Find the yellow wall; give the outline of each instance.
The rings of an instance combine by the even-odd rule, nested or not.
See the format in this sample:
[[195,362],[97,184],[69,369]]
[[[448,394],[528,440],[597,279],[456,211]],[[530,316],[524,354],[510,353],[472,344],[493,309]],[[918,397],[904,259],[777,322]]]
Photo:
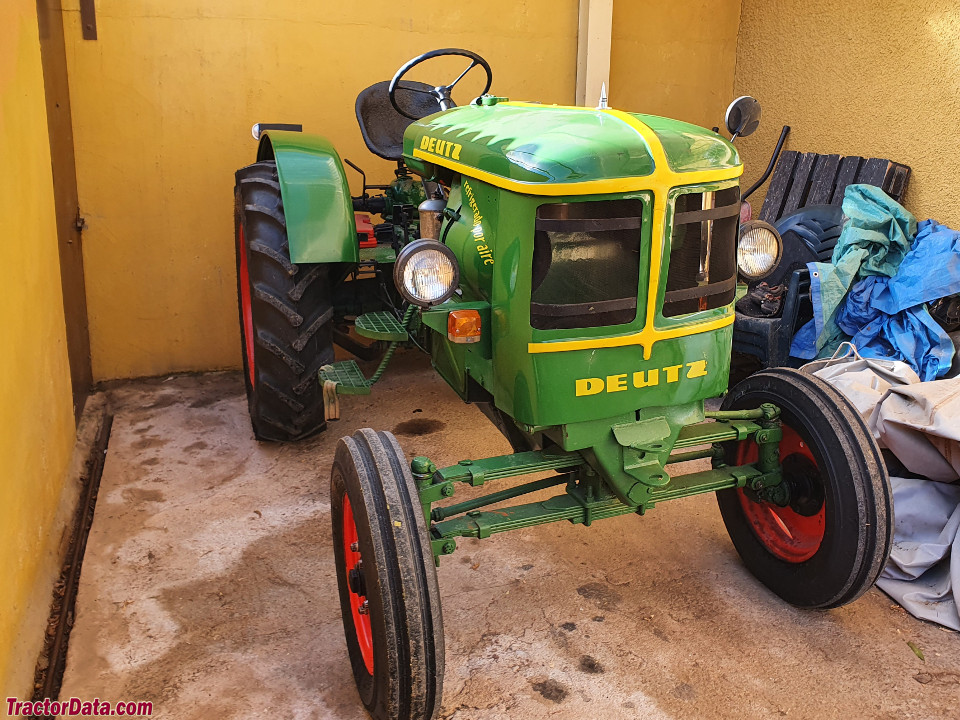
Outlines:
[[399,66],[418,53],[440,47],[466,47],[488,58],[495,74],[493,90],[512,97],[571,103],[574,99],[578,0],[503,0],[422,5],[375,0],[360,3],[281,0],[97,0],[98,41],[82,40],[78,14],[79,0],[65,0],[65,24],[80,203],[89,225],[83,238],[94,377],[99,379],[238,366],[240,359],[236,313],[232,207],[233,172],[256,155],[249,127],[256,121],[302,122],[305,130],[327,135],[344,155],[365,168],[372,183],[389,179],[390,164],[375,159],[363,145],[354,115],[355,96],[364,86],[391,77]]
[[59,538],[54,523],[74,439],[72,404],[58,258],[51,169],[35,0],[4,0],[0,5],[0,155],[3,159],[0,194],[3,199],[3,237],[0,241],[0,306],[3,310],[3,350],[0,354],[0,602],[0,697],[23,695],[32,688],[33,672],[47,617]]
[[876,0],[853,3],[842,0],[744,0],[735,85],[738,94],[753,94],[763,103],[763,120],[757,133],[739,144],[746,163],[745,182],[752,182],[766,165],[782,124],[792,126],[787,148],[803,151],[884,157],[913,167],[904,204],[921,219],[931,217],[960,229],[960,206],[953,197],[960,171],[960,9],[954,0]]
[[733,97],[734,73],[737,56],[737,38],[741,7],[741,0],[614,0],[610,80],[608,95],[611,106],[626,110],[670,117],[709,127],[722,125],[723,112]]

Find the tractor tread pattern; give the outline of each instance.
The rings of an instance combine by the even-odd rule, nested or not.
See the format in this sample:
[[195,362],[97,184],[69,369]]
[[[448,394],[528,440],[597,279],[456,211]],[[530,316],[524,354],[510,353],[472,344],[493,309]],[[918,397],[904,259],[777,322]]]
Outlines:
[[286,220],[281,208],[271,208],[264,206],[252,204],[247,204],[244,209],[248,213],[255,212],[264,214],[270,217],[278,223],[282,227],[286,228]]
[[295,308],[283,300],[283,298],[272,292],[268,287],[261,283],[256,283],[253,288],[255,297],[271,305],[284,314],[290,324],[295,327],[299,327],[303,322],[303,316],[299,314]]
[[281,266],[288,275],[293,276],[298,273],[298,267],[289,260],[289,255],[285,255],[273,248],[255,241],[248,244],[249,251],[261,254],[269,258]]
[[323,267],[319,265],[310,265],[307,270],[294,286],[291,288],[287,294],[290,299],[295,302],[299,302],[308,288],[312,285],[312,283],[320,277],[323,272]]
[[[235,212],[238,229],[242,227],[246,247],[237,246],[238,253],[245,251],[249,276],[250,304],[253,322],[253,377],[251,381],[248,359],[244,351],[244,374],[254,435],[260,440],[291,441],[305,438],[325,428],[323,397],[318,375],[320,366],[334,361],[332,292],[329,282],[329,265],[291,262],[284,213],[276,167],[274,161],[263,161],[243,168],[236,172]],[[245,332],[241,306],[241,331]]]

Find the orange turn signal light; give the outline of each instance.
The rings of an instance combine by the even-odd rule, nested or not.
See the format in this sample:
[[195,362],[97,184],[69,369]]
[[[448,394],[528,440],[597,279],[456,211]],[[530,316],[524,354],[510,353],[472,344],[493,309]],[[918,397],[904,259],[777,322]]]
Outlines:
[[447,328],[448,339],[455,343],[473,343],[480,341],[481,331],[481,319],[478,310],[455,310],[448,313]]

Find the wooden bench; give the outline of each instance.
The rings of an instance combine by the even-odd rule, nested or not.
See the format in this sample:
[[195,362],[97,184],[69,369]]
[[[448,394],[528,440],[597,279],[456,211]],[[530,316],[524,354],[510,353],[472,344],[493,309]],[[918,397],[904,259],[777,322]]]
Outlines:
[[911,167],[883,159],[854,156],[824,155],[786,151],[779,158],[758,218],[770,223],[800,208],[812,205],[841,205],[846,187],[851,184],[862,183],[878,186],[895,200],[901,203],[911,171]]

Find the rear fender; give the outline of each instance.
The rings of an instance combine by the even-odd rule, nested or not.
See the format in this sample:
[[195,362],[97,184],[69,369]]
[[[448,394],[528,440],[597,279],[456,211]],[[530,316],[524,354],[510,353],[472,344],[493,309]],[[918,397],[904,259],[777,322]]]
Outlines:
[[341,159],[331,143],[321,136],[288,131],[271,130],[262,132],[256,161],[275,160],[286,222],[291,262],[299,263],[359,262],[359,253],[357,234],[352,202]]

